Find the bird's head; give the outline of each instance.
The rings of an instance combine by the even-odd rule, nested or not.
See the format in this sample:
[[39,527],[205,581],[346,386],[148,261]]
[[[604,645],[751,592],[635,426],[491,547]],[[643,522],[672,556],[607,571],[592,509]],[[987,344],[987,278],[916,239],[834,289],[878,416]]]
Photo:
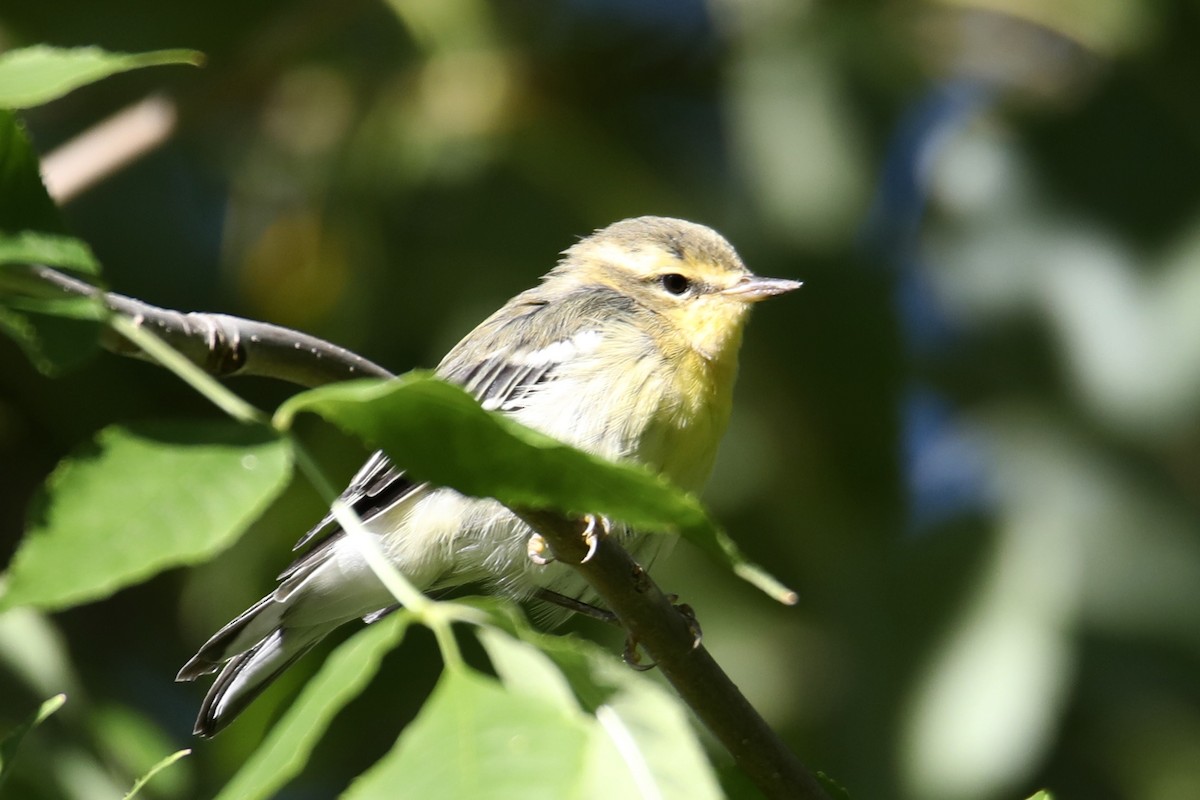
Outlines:
[[570,285],[602,285],[630,298],[660,316],[694,350],[711,361],[736,352],[750,307],[763,299],[799,288],[801,284],[793,280],[757,277],[749,271],[728,241],[709,227],[679,219],[647,216],[619,221],[583,239],[564,253],[564,258],[547,279]]

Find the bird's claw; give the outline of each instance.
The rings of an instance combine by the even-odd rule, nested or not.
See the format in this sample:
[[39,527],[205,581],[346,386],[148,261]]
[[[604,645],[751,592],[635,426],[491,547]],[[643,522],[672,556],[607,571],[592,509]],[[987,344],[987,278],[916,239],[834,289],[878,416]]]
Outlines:
[[554,560],[554,556],[551,554],[549,545],[545,538],[539,533],[534,532],[530,537],[527,543],[527,556],[534,563],[540,566],[548,564]]
[[[595,556],[601,539],[608,534],[608,523],[604,518],[590,513],[584,517],[586,525],[581,534],[581,538],[588,548],[579,563],[587,563]],[[543,535],[537,532],[532,532],[527,542],[527,556],[535,564],[543,566],[555,560],[555,557],[548,542]]]
[[630,667],[638,671],[647,671],[657,667],[657,662],[643,663],[639,651],[639,642],[637,638],[633,633],[628,634],[622,656],[623,661]]
[[[692,636],[692,650],[699,648],[702,642],[702,631],[694,610],[691,606],[685,603],[677,603],[678,595],[670,594],[666,597],[683,618]],[[640,658],[638,638],[630,632],[627,637],[622,656],[624,662],[633,669],[640,671],[647,671],[657,666],[656,662],[644,663]]]
[[601,537],[608,534],[608,524],[604,519],[593,514],[589,514],[585,516],[586,526],[582,534],[583,541],[589,548],[580,563],[587,563],[594,557]]

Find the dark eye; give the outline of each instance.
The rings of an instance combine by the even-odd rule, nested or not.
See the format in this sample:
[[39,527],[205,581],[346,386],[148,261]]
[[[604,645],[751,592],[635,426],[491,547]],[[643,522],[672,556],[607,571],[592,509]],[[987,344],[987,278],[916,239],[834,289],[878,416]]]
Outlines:
[[660,279],[661,284],[666,291],[674,295],[683,295],[688,291],[691,285],[689,279],[682,275],[677,273],[669,273],[661,276]]

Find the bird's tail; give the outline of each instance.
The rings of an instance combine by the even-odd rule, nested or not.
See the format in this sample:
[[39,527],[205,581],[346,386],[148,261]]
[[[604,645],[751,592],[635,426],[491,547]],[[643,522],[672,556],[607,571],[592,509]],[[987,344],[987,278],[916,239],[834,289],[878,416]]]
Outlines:
[[286,605],[277,601],[274,595],[268,595],[216,633],[180,671],[177,680],[186,682],[221,669],[203,702],[194,728],[195,735],[210,737],[219,732],[296,660],[340,624],[341,620],[300,627],[287,626],[282,619]]

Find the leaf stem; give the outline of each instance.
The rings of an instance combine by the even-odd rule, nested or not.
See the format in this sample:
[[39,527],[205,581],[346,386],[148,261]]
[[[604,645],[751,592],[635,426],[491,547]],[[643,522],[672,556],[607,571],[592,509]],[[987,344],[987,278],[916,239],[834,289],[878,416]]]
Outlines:
[[142,788],[159,772],[192,753],[192,749],[183,749],[172,754],[163,759],[156,764],[142,777],[135,782],[128,793],[124,796],[123,800],[130,800],[137,795]]
[[268,424],[267,416],[240,398],[160,339],[157,335],[143,328],[139,320],[115,314],[109,320],[110,326],[117,332],[197,391],[238,422]]
[[424,622],[432,602],[412,585],[388,560],[382,549],[376,536],[366,529],[362,521],[352,508],[339,499],[333,487],[310,454],[293,436],[293,448],[298,466],[331,509],[336,520],[369,567],[395,600]]
[[376,536],[369,531],[352,508],[339,499],[332,485],[311,456],[289,432],[284,432],[292,438],[296,460],[300,468],[322,497],[329,504],[334,517],[369,568],[397,602],[411,613],[415,619],[433,630],[446,669],[460,670],[464,663],[451,626],[455,620],[479,622],[479,615],[471,609],[462,614],[453,604],[434,601],[425,596],[388,560]]

